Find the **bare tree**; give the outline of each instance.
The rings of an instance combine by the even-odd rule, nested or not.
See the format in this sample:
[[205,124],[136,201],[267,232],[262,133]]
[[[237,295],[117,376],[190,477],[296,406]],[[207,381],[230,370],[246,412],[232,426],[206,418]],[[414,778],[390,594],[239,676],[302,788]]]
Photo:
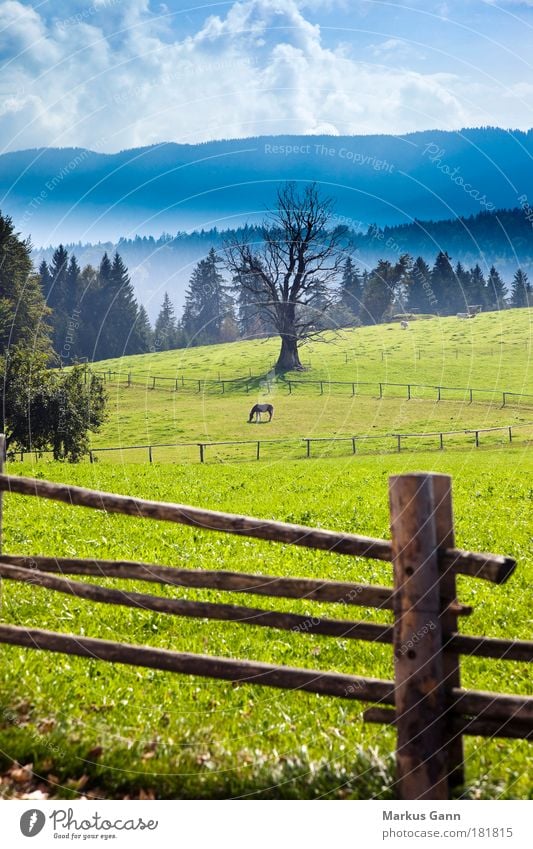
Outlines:
[[320,197],[316,184],[309,184],[300,192],[293,183],[287,183],[278,191],[276,208],[268,216],[262,227],[262,242],[258,245],[251,245],[245,240],[229,242],[225,245],[226,262],[235,279],[253,296],[258,312],[269,319],[281,337],[281,349],[275,369],[279,373],[302,368],[298,349],[299,343],[320,333],[320,320],[332,302],[333,294],[329,285],[337,280],[342,268],[341,233],[330,229],[332,214],[332,200]]

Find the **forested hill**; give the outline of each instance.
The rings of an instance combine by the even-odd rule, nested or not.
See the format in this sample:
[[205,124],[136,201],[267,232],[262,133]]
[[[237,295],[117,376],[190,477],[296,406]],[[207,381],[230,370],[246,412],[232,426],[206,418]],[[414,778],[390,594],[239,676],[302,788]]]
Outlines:
[[266,209],[273,206],[278,185],[286,180],[315,181],[334,199],[336,215],[356,229],[366,230],[375,221],[379,226],[404,224],[415,219],[433,220],[519,206],[521,196],[533,197],[533,132],[511,131],[488,127],[450,132],[431,130],[404,135],[319,136],[289,135],[214,141],[194,145],[169,143],[111,153],[77,149],[42,148],[0,155],[0,209],[11,216],[24,236],[31,235],[34,245],[60,244],[81,238],[85,241],[116,240],[122,235],[173,233],[216,226],[223,228],[259,223]]
[[[377,228],[371,225],[366,233],[346,232],[346,243],[353,243],[356,263],[363,269],[374,265],[380,257],[393,260],[405,252],[422,257],[431,265],[438,250],[446,250],[453,259],[469,266],[479,263],[485,271],[494,263],[506,281],[510,281],[519,265],[533,278],[533,213],[524,208],[480,213],[474,216],[438,221],[419,221],[409,224]],[[117,249],[127,265],[139,297],[153,317],[159,307],[163,292],[167,290],[178,307],[183,304],[184,293],[195,264],[207,255],[211,247],[221,251],[225,239],[245,234],[245,228],[234,231],[221,231],[215,228],[191,233],[179,233],[175,236],[164,235],[157,239],[153,237],[137,237],[133,239],[120,239],[117,243],[71,244],[66,246],[70,254],[74,253],[82,266],[89,263],[97,267],[105,250],[111,256]],[[51,261],[53,248],[33,251],[36,267],[44,259]],[[248,228],[248,238],[253,241],[260,238],[260,229]]]

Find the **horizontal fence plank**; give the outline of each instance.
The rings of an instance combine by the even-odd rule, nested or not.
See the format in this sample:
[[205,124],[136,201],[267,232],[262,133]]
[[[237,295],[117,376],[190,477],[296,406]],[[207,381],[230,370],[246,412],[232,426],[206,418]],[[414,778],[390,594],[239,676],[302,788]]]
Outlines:
[[[451,731],[456,734],[467,734],[472,736],[493,737],[533,740],[533,724],[520,722],[510,719],[506,720],[480,719],[453,716],[451,720]],[[363,718],[365,722],[392,725],[396,724],[396,712],[393,708],[377,707],[371,707],[364,711]]]
[[357,555],[387,561],[391,559],[391,545],[388,541],[350,534],[346,534],[280,522],[208,510],[184,505],[146,500],[30,478],[5,475],[0,475],[0,491],[5,491],[55,500],[71,505],[80,506],[138,517],[173,522],[213,531],[219,531],[343,554]]
[[533,641],[512,640],[491,638],[476,636],[454,635],[445,643],[445,648],[464,655],[528,662],[533,662]]
[[261,685],[290,690],[298,690],[325,695],[335,696],[357,701],[393,703],[394,695],[394,682],[309,669],[296,668],[249,661],[178,652],[99,639],[47,631],[39,629],[0,624],[0,643],[118,663],[126,664],[203,677],[226,680],[243,684]]
[[[55,500],[74,506],[80,506],[142,518],[169,521],[213,531],[218,531],[342,554],[366,557],[390,562],[392,558],[392,547],[390,541],[274,521],[203,509],[184,505],[152,501],[36,479],[9,475],[0,475],[0,492],[3,491]],[[453,548],[439,552],[439,566],[445,570],[451,567],[454,571],[499,583],[506,581],[517,564],[512,558],[486,553],[475,553]]]
[[533,740],[533,722],[525,723],[512,720],[496,720],[454,717],[452,721],[452,729],[455,734],[464,734],[491,738],[498,737],[517,739]]
[[[354,700],[394,705],[394,682],[353,676],[344,674],[272,665],[264,663],[177,652],[31,628],[0,624],[0,642],[27,648],[56,652],[102,660],[242,683],[257,684],[285,689],[299,689],[310,692],[341,697]],[[466,716],[482,720],[514,721],[533,728],[533,697],[516,696],[454,688],[451,691],[452,702],[449,710],[453,716]]]
[[55,576],[47,573],[0,563],[0,576],[12,580],[27,583],[95,602],[131,607],[190,618],[203,618],[273,628],[282,630],[331,636],[375,642],[392,643],[392,626],[373,623],[336,620],[227,604],[168,598],[130,591],[118,590]]
[[[38,556],[0,555],[0,562],[13,565],[50,572],[139,580],[156,583],[197,588],[205,588],[246,593],[272,597],[280,597],[370,607],[393,610],[393,590],[385,587],[334,581],[298,578],[284,578],[225,571],[185,569],[126,561],[87,560],[75,558],[58,558]],[[458,605],[458,612],[470,612],[471,608]]]

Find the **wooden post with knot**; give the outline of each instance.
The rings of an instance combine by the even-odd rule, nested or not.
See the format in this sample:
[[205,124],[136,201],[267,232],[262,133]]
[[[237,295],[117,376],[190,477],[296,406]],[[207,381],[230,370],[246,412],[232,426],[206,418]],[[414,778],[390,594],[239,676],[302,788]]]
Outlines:
[[446,701],[440,609],[440,580],[438,564],[438,545],[434,482],[432,474],[408,474],[391,477],[389,488],[395,597],[394,608],[395,723],[397,730],[396,758],[398,799],[444,800],[448,798],[447,725],[445,717]]

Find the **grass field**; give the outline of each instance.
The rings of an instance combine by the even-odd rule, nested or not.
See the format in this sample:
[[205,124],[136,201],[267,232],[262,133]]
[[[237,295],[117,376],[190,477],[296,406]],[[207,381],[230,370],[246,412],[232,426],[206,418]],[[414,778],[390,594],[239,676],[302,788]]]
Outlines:
[[[394,735],[390,729],[362,724],[363,705],[329,698],[217,682],[3,646],[0,679],[0,746],[3,762],[30,763],[63,797],[90,790],[101,796],[153,793],[158,797],[362,798],[391,795]],[[460,623],[464,633],[529,639],[531,635],[532,456],[526,438],[508,446],[501,436],[488,438],[484,449],[451,442],[443,453],[420,441],[417,453],[293,460],[273,451],[258,463],[222,462],[189,465],[182,454],[154,454],[154,464],[127,462],[111,452],[96,464],[11,463],[10,471],[112,491],[388,538],[387,475],[414,470],[442,471],[453,475],[458,546],[510,555],[519,561],[516,572],[503,587],[468,578],[459,579],[459,598],[475,607],[473,615]],[[301,388],[290,396],[281,382],[270,390],[277,411],[272,425],[248,426],[245,414],[262,392],[215,394],[171,393],[109,385],[111,416],[93,446],[164,441],[295,437],[303,436],[481,427],[533,420],[533,407],[447,401],[318,395],[315,388]],[[139,560],[193,568],[213,568],[391,584],[390,564],[275,545],[9,495],[5,497],[4,552]],[[387,646],[233,624],[184,619],[125,608],[100,606],[38,588],[2,581],[2,617],[5,622],[169,648],[387,678],[392,677],[392,651]],[[530,310],[484,315],[466,323],[453,319],[414,322],[406,332],[396,325],[350,331],[329,345],[314,345],[307,377],[425,382],[532,392]],[[106,364],[110,368],[158,374],[194,374],[203,378],[265,372],[278,346],[273,340],[157,354]],[[469,797],[531,798],[532,749],[525,741],[466,739]],[[462,686],[532,695],[531,673],[525,664],[465,657]],[[387,612],[279,599],[275,608],[304,614],[391,621]],[[268,606],[266,600],[232,594],[146,586],[129,582],[120,586],[173,596]],[[393,352],[382,361],[383,348]]]
[[[358,381],[372,385],[361,387],[353,398],[351,387],[324,386],[322,396],[318,385],[295,386],[289,395],[286,380],[264,379],[277,351],[278,341],[273,339],[159,353],[98,364],[98,368],[118,372],[108,387],[111,416],[93,442],[94,447],[140,445],[155,443],[295,438],[294,447],[265,448],[267,459],[304,455],[303,437],[328,437],[408,432],[449,431],[533,422],[532,316],[528,309],[482,315],[469,322],[451,318],[412,322],[406,332],[396,324],[350,330],[330,336],[330,343],[305,346],[302,359],[311,364],[304,373],[290,376],[304,380]],[[228,379],[252,373],[248,395],[242,384],[234,388],[207,385],[199,392],[191,385],[172,391],[162,388],[151,389],[153,376],[194,377],[199,380]],[[383,399],[379,399],[379,382],[406,383],[487,389],[486,393],[475,393],[473,404],[465,391],[443,391],[440,403],[434,389],[413,386],[411,400],[406,400],[405,388],[385,387]],[[259,426],[247,424],[248,410],[257,400],[268,400],[276,406],[273,423]],[[159,451],[153,458],[162,461],[183,461],[197,457],[197,450]],[[250,448],[229,449],[208,455],[214,459],[238,459],[249,455]],[[145,454],[99,455],[101,461],[144,461]],[[508,406],[502,407],[501,391],[531,393],[531,398],[510,398]],[[505,442],[505,433],[482,439],[487,445]],[[472,443],[471,437],[448,438],[447,445]],[[319,450],[332,455],[346,447],[322,445]],[[528,440],[533,431],[525,429],[516,434]],[[124,382],[131,371],[134,384],[128,388]],[[436,440],[420,443],[420,448],[432,448]],[[390,442],[362,448],[390,448]]]

